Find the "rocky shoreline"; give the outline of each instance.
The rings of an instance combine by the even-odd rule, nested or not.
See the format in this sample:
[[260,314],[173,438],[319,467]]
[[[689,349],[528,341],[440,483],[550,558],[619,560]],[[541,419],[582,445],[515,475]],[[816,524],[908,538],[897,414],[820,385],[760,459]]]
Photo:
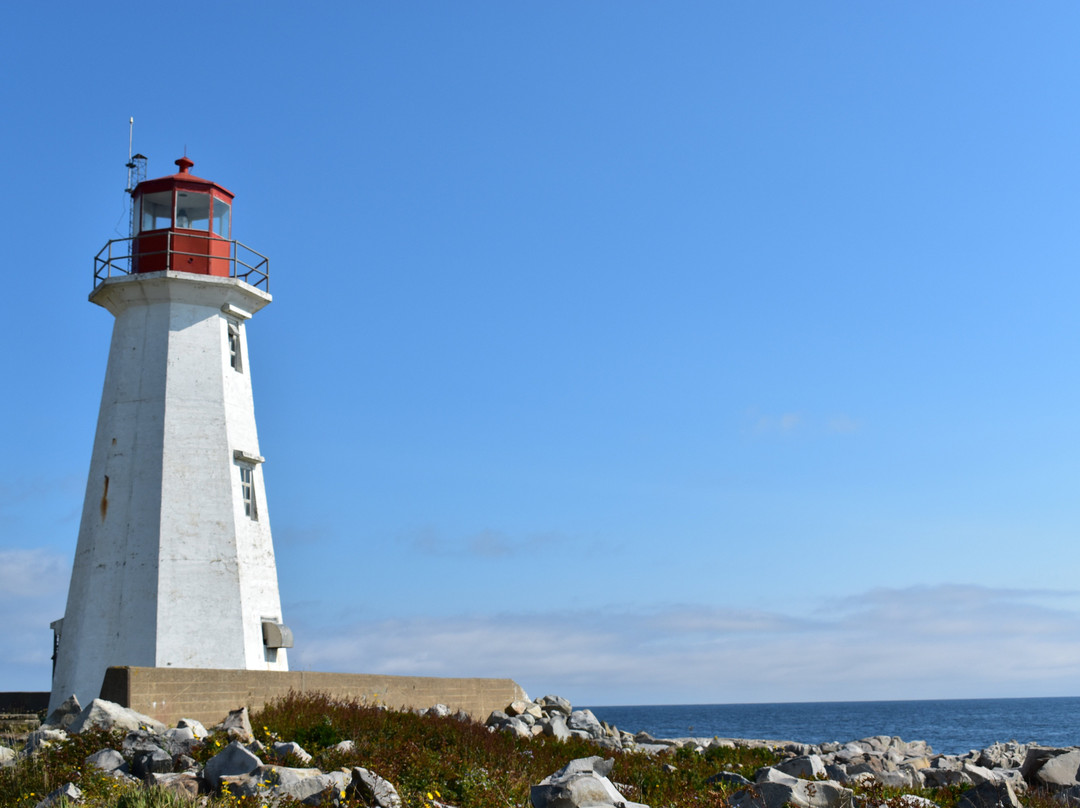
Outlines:
[[[725,793],[732,808],[856,808],[855,790],[877,785],[902,794],[903,808],[934,808],[933,800],[909,792],[956,787],[965,789],[956,808],[1020,808],[1024,794],[1047,795],[1065,806],[1080,805],[1080,747],[1055,748],[1010,741],[960,755],[935,754],[927,743],[880,735],[840,743],[814,744],[777,740],[700,737],[657,739],[643,732],[631,733],[600,721],[589,709],[577,710],[564,697],[546,696],[535,701],[521,699],[490,715],[485,723],[490,732],[506,732],[526,740],[543,735],[557,740],[580,739],[596,746],[597,756],[576,759],[532,787],[531,801],[534,808],[641,808],[608,778],[613,762],[604,755],[628,753],[662,756],[684,749],[703,754],[718,747],[766,748],[782,759],[755,771],[753,778],[718,770],[709,782]],[[124,783],[156,786],[197,801],[224,794],[269,805],[286,798],[310,805],[337,805],[347,798],[380,808],[402,808],[395,785],[363,767],[326,771],[306,766],[312,757],[294,741],[276,741],[268,746],[254,737],[246,709],[235,710],[224,723],[210,729],[186,718],[170,729],[148,717],[103,700],[94,700],[85,710],[72,698],[47,718],[41,728],[30,733],[19,751],[0,746],[0,765],[9,766],[45,753],[51,746],[92,728],[126,733],[119,749],[105,748],[89,756],[84,764]],[[79,803],[82,797],[75,783],[67,783],[38,801],[35,808]],[[221,750],[200,765],[191,754],[211,741]],[[451,709],[437,704],[422,713],[448,718]],[[302,764],[291,766],[265,764],[262,757]],[[334,748],[347,752],[353,741],[345,740]],[[453,808],[434,800],[431,808]],[[460,712],[452,717],[471,721]]]

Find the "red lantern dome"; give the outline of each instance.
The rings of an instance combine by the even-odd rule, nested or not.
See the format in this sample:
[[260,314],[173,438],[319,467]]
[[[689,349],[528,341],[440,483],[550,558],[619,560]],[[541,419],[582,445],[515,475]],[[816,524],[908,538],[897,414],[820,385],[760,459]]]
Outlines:
[[225,277],[230,276],[231,218],[233,194],[215,182],[189,174],[194,162],[185,156],[175,161],[179,173],[139,183],[133,191],[134,218],[133,272],[142,273],[170,270]]

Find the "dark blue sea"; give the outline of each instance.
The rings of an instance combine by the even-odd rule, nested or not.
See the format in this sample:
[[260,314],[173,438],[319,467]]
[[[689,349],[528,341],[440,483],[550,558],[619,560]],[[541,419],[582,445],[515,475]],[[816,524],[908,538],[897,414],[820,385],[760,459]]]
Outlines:
[[940,700],[635,706],[599,706],[590,708],[598,718],[633,734],[643,730],[657,738],[696,737],[718,737],[801,741],[814,744],[832,741],[844,742],[874,735],[898,736],[906,741],[924,740],[938,753],[959,754],[1000,741],[1036,742],[1051,746],[1080,746],[1080,697],[1049,698]]

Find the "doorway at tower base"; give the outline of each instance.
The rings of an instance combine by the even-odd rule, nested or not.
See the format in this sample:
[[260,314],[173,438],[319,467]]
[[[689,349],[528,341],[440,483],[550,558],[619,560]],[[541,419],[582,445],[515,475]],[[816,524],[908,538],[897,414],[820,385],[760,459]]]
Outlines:
[[495,710],[501,710],[513,701],[526,698],[524,690],[511,679],[421,677],[300,671],[268,671],[134,667],[111,667],[106,671],[100,698],[117,703],[172,726],[181,718],[193,718],[208,726],[221,722],[231,710],[246,706],[253,711],[274,700],[290,693],[323,693],[335,698],[360,700],[394,709],[425,709],[439,703],[467,713],[475,720],[483,721]]

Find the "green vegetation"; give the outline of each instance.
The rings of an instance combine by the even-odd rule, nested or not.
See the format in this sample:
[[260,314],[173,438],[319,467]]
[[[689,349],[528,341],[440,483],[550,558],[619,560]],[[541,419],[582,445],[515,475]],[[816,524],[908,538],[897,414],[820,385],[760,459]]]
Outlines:
[[[595,755],[616,758],[610,777],[630,799],[658,808],[725,808],[735,786],[707,781],[721,770],[739,773],[751,779],[758,768],[778,762],[784,755],[768,749],[717,748],[698,753],[683,747],[658,756],[607,751],[580,739],[562,742],[543,736],[526,741],[505,733],[493,733],[478,723],[392,711],[357,702],[340,702],[324,696],[289,696],[251,716],[256,737],[268,745],[275,740],[295,740],[315,757],[307,766],[328,770],[361,765],[396,785],[406,808],[430,808],[435,801],[463,808],[524,808],[529,805],[529,788],[573,759]],[[78,735],[12,767],[0,768],[0,807],[32,808],[42,796],[69,781],[80,786],[86,808],[188,808],[196,803],[167,792],[122,784],[84,766],[85,757],[105,747],[119,750],[124,735],[97,731]],[[877,785],[855,789],[859,806],[902,808],[901,793],[914,793],[930,799],[943,808],[955,808],[963,788],[907,792]],[[207,808],[259,804],[226,794],[202,799]],[[1027,794],[1023,801],[1030,808],[1061,808],[1047,796]],[[202,762],[220,750],[224,742],[212,738],[194,754]],[[300,766],[296,759],[277,760],[268,752],[260,756],[266,763]],[[347,753],[334,748],[341,740],[353,740],[354,747]],[[339,804],[353,808],[362,804],[348,797]]]

